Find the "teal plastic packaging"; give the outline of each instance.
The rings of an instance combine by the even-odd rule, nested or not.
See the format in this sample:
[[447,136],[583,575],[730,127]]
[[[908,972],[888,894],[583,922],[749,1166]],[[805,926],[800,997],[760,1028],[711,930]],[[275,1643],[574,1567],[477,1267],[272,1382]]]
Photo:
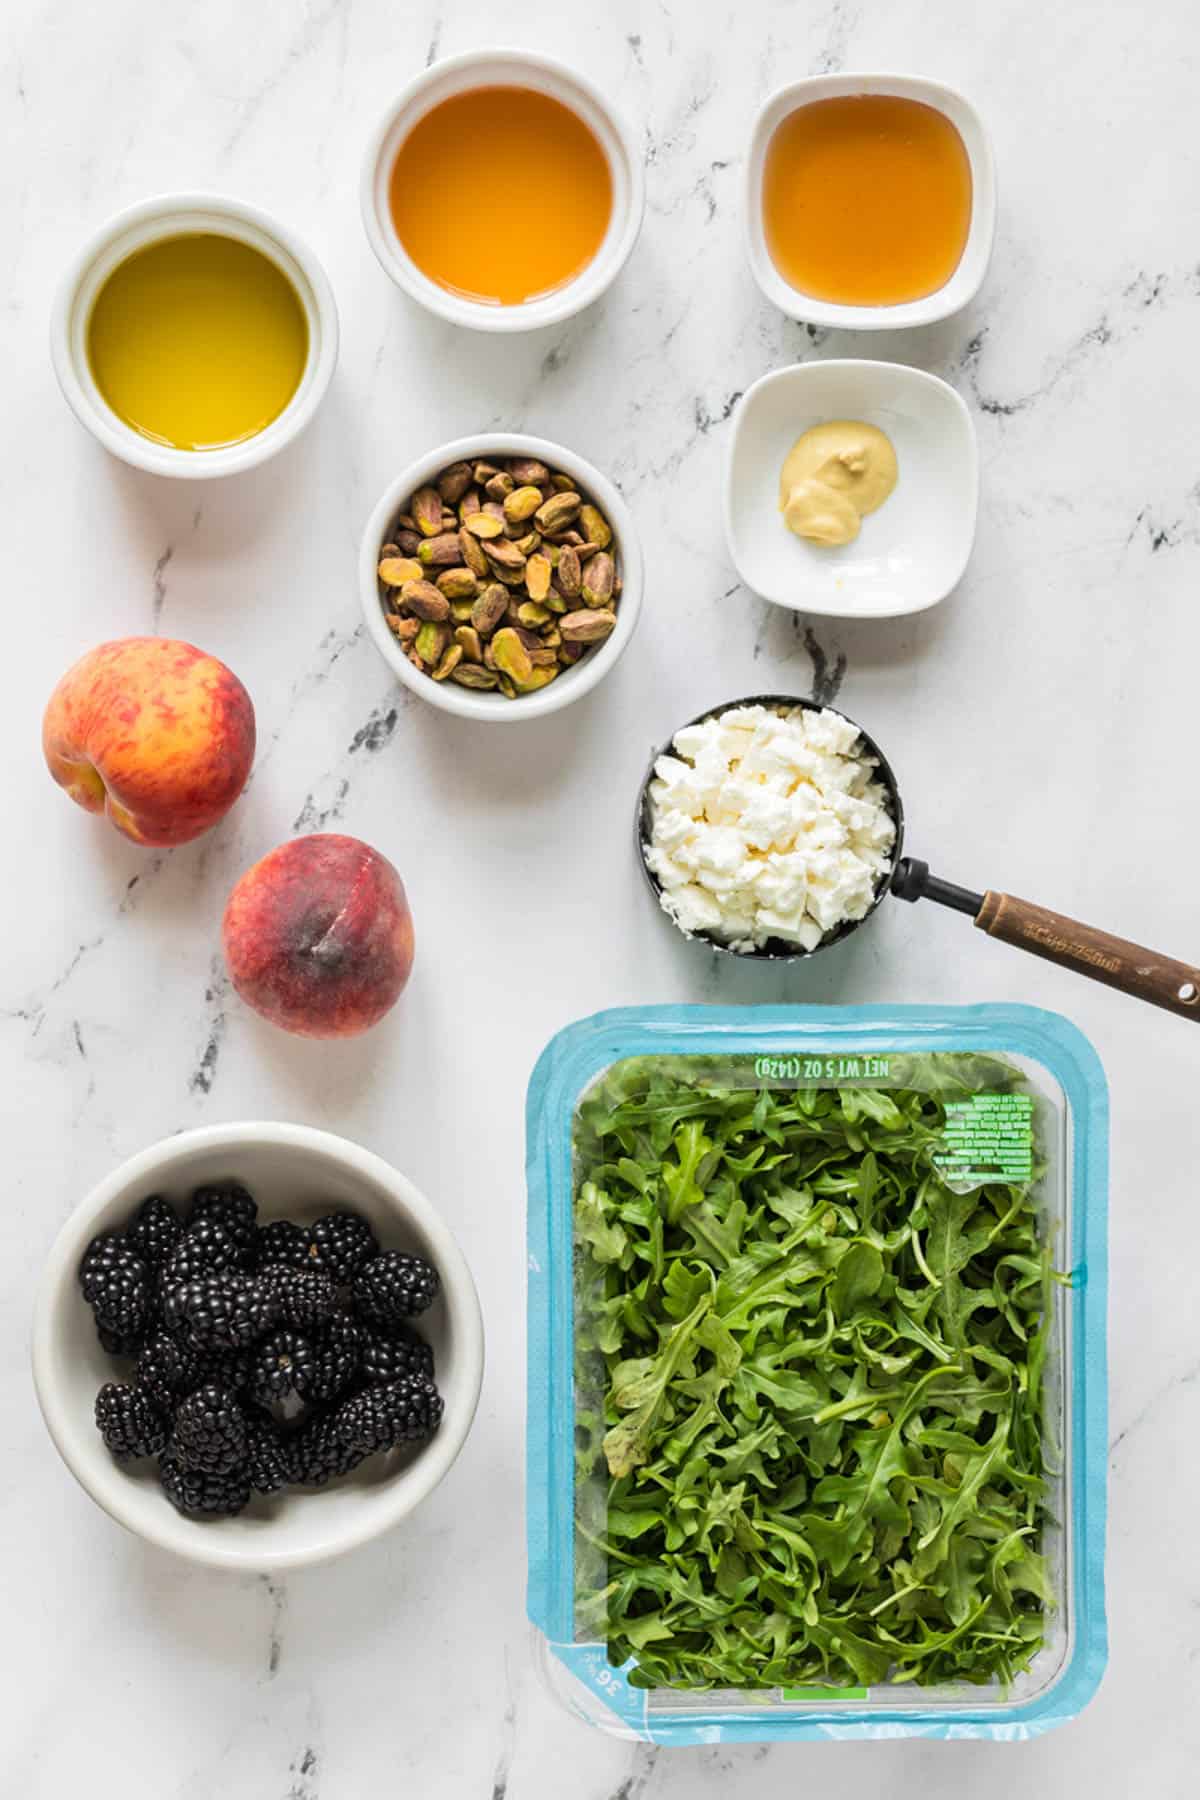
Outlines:
[[[545,1677],[558,1698],[574,1713],[617,1735],[663,1744],[900,1737],[1025,1739],[1075,1717],[1099,1685],[1107,1655],[1103,1576],[1106,1491],[1106,1350],[1107,1089],[1100,1061],[1082,1033],[1060,1016],[1027,1006],[969,1007],[641,1007],[603,1012],[567,1027],[550,1042],[533,1072],[527,1099],[528,1259],[528,1401],[527,1468],[528,1609]],[[925,1058],[997,1057],[1012,1067],[1023,1099],[986,1091],[948,1108],[936,1170],[956,1193],[980,1186],[993,1166],[1021,1179],[1036,1133],[1038,1168],[1034,1205],[1056,1266],[1071,1279],[1052,1288],[1045,1366],[1045,1430],[1051,1447],[1043,1547],[1049,1584],[1044,1644],[1031,1665],[1009,1684],[884,1685],[851,1689],[684,1689],[631,1684],[633,1660],[611,1667],[606,1646],[579,1621],[580,1597],[597,1578],[594,1547],[578,1532],[574,1129],[578,1104],[605,1074],[629,1058],[669,1058],[694,1079],[742,1089],[879,1088],[921,1085]]]

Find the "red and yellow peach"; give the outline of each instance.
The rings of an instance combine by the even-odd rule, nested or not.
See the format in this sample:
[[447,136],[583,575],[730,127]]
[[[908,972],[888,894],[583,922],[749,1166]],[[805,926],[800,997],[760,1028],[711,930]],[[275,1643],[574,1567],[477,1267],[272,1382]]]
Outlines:
[[242,793],[252,767],[255,745],[255,712],[245,687],[221,661],[184,642],[144,636],[100,644],[66,672],[51,695],[43,720],[43,751],[52,776],[81,807],[106,815],[119,832],[141,846],[177,846],[215,826]]
[[367,844],[342,834],[316,834],[285,842],[243,874],[228,900],[223,923],[224,950],[234,987],[245,1002],[271,1022],[293,1033],[318,1038],[350,1037],[377,1023],[396,1002],[408,979],[414,955],[413,924],[402,881],[390,862]]

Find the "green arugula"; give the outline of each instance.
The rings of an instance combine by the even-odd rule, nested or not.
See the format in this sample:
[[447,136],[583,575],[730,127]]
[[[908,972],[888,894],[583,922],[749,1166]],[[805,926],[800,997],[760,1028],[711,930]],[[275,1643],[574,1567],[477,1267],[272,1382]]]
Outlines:
[[942,1185],[930,1159],[941,1138],[947,1100],[1022,1088],[1020,1072],[997,1058],[939,1055],[899,1060],[902,1086],[878,1089],[739,1088],[726,1065],[700,1059],[635,1058],[614,1066],[579,1105],[575,1136],[577,1553],[578,1621],[642,1687],[737,1688],[1010,1681],[1040,1650],[1052,1594],[1042,1552],[1046,1484],[1043,1374],[1054,1276],[1029,1184],[993,1183],[962,1195]]

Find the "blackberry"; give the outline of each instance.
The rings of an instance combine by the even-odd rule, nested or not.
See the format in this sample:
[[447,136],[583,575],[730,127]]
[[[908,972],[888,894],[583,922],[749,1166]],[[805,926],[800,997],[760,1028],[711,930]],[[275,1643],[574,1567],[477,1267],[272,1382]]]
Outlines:
[[232,1236],[217,1221],[201,1219],[189,1226],[163,1263],[161,1271],[161,1286],[164,1293],[181,1284],[234,1267],[239,1258],[239,1248]]
[[209,1382],[180,1402],[175,1413],[173,1449],[177,1460],[187,1469],[223,1476],[245,1462],[248,1448],[247,1421],[232,1390]]
[[187,1329],[193,1342],[202,1348],[233,1349],[244,1347],[267,1333],[282,1315],[278,1297],[257,1278],[227,1269],[219,1273],[203,1276],[171,1289],[164,1297],[164,1319],[169,1331]]
[[141,1349],[144,1341],[144,1329],[125,1336],[109,1330],[103,1325],[97,1322],[96,1329],[98,1341],[107,1354],[116,1359],[129,1360],[136,1356]]
[[308,1231],[307,1256],[310,1264],[326,1272],[339,1284],[349,1283],[362,1267],[379,1254],[379,1245],[371,1226],[359,1215],[347,1209],[319,1218]]
[[156,1194],[150,1196],[142,1203],[126,1233],[126,1242],[152,1271],[158,1270],[183,1234],[182,1223],[165,1197]]
[[361,1315],[373,1324],[390,1324],[425,1311],[439,1292],[440,1280],[436,1269],[425,1259],[389,1250],[379,1254],[360,1271],[353,1284],[353,1299]]
[[199,1383],[201,1371],[199,1354],[185,1342],[160,1327],[151,1336],[139,1354],[135,1365],[134,1378],[137,1387],[144,1389],[157,1406],[168,1412],[173,1411],[177,1398]]
[[365,1336],[360,1356],[360,1369],[370,1384],[387,1384],[405,1376],[421,1376],[432,1379],[434,1372],[434,1359],[431,1347],[408,1326],[399,1325],[391,1327],[375,1327]]
[[167,1416],[144,1389],[124,1384],[108,1383],[100,1388],[95,1401],[95,1422],[111,1454],[120,1462],[157,1454],[164,1448],[167,1438]]
[[342,1393],[358,1370],[362,1343],[362,1334],[353,1319],[343,1313],[333,1317],[314,1342],[308,1392],[313,1401],[328,1401]]
[[109,1235],[92,1241],[81,1262],[79,1278],[84,1298],[93,1309],[97,1325],[120,1340],[138,1339],[144,1327],[151,1296],[150,1278],[144,1262],[121,1240]]
[[259,1266],[279,1264],[295,1268],[307,1266],[308,1236],[301,1228],[288,1220],[278,1219],[258,1228],[256,1243]]
[[250,1194],[239,1182],[203,1185],[193,1193],[189,1229],[203,1220],[220,1225],[234,1240],[240,1251],[252,1261],[256,1253],[257,1225],[257,1205]]
[[322,1486],[331,1479],[349,1473],[365,1459],[365,1453],[347,1442],[345,1428],[339,1410],[317,1413],[287,1440],[287,1456],[290,1480],[299,1485]]
[[267,1494],[274,1492],[285,1486],[289,1480],[290,1468],[284,1437],[273,1423],[266,1420],[254,1419],[248,1422],[247,1431],[248,1446],[246,1466],[251,1486],[256,1492]]
[[328,1275],[317,1269],[293,1269],[283,1265],[266,1265],[259,1273],[265,1290],[271,1294],[279,1306],[281,1318],[288,1324],[304,1330],[321,1326],[331,1319],[337,1308],[336,1287]]
[[393,1448],[400,1444],[423,1442],[433,1435],[440,1422],[444,1408],[442,1399],[432,1381],[422,1376],[408,1376],[385,1385],[370,1386],[341,1409],[340,1426],[344,1439],[354,1448],[367,1454]]
[[216,1383],[240,1394],[249,1387],[254,1351],[253,1344],[233,1350],[216,1348],[196,1352],[197,1362],[195,1375],[184,1391],[188,1392],[208,1383]]
[[310,1343],[296,1331],[285,1328],[274,1333],[256,1347],[251,1365],[249,1387],[254,1398],[264,1406],[283,1401],[293,1394],[302,1398],[308,1393],[314,1358]]
[[185,1515],[198,1517],[233,1516],[241,1512],[249,1502],[251,1496],[250,1477],[243,1467],[222,1475],[186,1468],[174,1455],[166,1454],[159,1461],[159,1478],[164,1491],[175,1508]]

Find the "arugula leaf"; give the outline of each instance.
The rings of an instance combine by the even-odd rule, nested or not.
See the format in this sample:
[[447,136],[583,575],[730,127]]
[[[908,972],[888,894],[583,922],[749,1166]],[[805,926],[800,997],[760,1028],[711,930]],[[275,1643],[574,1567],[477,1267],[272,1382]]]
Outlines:
[[577,1629],[604,1639],[615,1666],[632,1660],[634,1685],[697,1688],[1011,1681],[1040,1650],[1053,1593],[1042,1550],[1049,1433],[1043,1409],[1053,1272],[1037,1219],[1035,1181],[954,1193],[942,1185],[930,1157],[940,1144],[947,1103],[974,1093],[1020,1091],[1021,1072],[995,1057],[929,1055],[895,1060],[904,1082],[892,1088],[742,1088],[716,1058],[631,1059],[612,1068],[579,1105],[575,1130]]

